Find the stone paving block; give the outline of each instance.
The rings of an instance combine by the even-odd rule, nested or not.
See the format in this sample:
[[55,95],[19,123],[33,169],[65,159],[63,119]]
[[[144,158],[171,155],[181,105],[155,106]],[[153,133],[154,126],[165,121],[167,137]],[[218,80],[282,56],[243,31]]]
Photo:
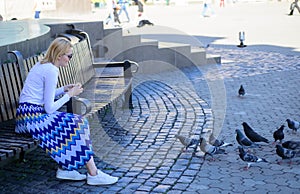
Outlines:
[[157,193],[165,193],[169,190],[171,186],[169,185],[161,184],[157,186],[152,190],[152,192]]

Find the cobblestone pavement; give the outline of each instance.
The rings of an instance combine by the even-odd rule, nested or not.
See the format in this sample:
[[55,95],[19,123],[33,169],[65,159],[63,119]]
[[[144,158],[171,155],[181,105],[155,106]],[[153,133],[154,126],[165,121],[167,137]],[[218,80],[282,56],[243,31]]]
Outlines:
[[[206,79],[197,67],[190,67],[177,71],[137,77],[133,98],[135,108],[131,111],[119,109],[117,104],[91,122],[93,139],[97,165],[108,173],[120,177],[119,182],[113,186],[105,187],[88,186],[84,181],[74,182],[57,180],[55,176],[56,164],[39,149],[29,154],[25,163],[17,163],[6,166],[0,170],[0,187],[1,193],[268,193],[299,193],[300,159],[294,159],[291,165],[287,161],[280,165],[276,163],[281,159],[276,155],[273,143],[263,145],[259,148],[251,150],[257,155],[267,159],[268,163],[253,164],[247,172],[242,168],[247,164],[239,159],[236,148],[235,129],[242,129],[241,124],[244,120],[272,142],[272,132],[281,125],[285,123],[286,118],[299,119],[299,90],[297,90],[299,81],[300,55],[288,55],[280,53],[259,51],[252,51],[245,49],[213,47],[208,50],[214,53],[222,53],[224,63],[218,66],[218,73],[222,73],[226,89],[226,116],[221,132],[220,137],[235,145],[226,149],[227,154],[215,156],[216,161],[203,160],[201,152],[193,153],[193,149],[182,152],[182,145],[173,136],[178,133],[188,136],[199,137],[202,130],[213,129],[212,112],[209,103],[211,97],[206,82],[216,77],[212,71]],[[246,96],[242,98],[237,97],[237,90],[240,84],[244,84],[246,91]],[[286,140],[299,138],[299,134],[292,134],[291,130],[285,128]],[[83,167],[82,172],[87,172]]]
[[[299,84],[300,54],[287,48],[271,46],[267,48],[262,46],[248,47],[241,49],[234,46],[211,44],[207,51],[213,54],[220,54],[222,58],[222,65],[210,65],[199,67],[187,67],[180,70],[176,70],[153,75],[138,75],[134,81],[134,90],[133,95],[134,109],[130,111],[121,109],[118,102],[109,109],[90,122],[96,157],[97,166],[107,173],[120,177],[119,183],[108,187],[89,186],[83,181],[76,182],[70,181],[62,181],[55,178],[56,164],[39,149],[28,154],[26,162],[11,164],[0,168],[0,193],[206,193],[299,193],[300,189],[299,181],[300,177],[300,159],[294,158],[291,165],[288,160],[278,164],[281,160],[276,154],[272,134],[287,118],[300,119],[299,114]],[[198,138],[202,133],[210,130],[221,138],[235,145],[226,149],[227,154],[215,156],[215,161],[203,160],[202,154],[199,150],[194,154],[192,149],[182,153],[182,144],[173,136],[178,133]],[[235,129],[242,129],[242,121],[247,122],[261,134],[270,140],[270,144],[261,144],[260,148],[251,149],[252,153],[266,159],[268,163],[253,164],[248,171],[243,169],[247,164],[239,159],[235,137]],[[285,131],[285,140],[299,140],[299,132],[294,134],[286,126]],[[241,98],[237,96],[237,91],[241,83],[247,91],[245,97]],[[226,112],[224,120],[215,117],[216,113],[224,111],[224,108]],[[225,106],[213,106],[213,98],[220,102],[225,101]],[[81,172],[86,173],[86,169],[82,168]],[[221,90],[225,86],[225,95]]]

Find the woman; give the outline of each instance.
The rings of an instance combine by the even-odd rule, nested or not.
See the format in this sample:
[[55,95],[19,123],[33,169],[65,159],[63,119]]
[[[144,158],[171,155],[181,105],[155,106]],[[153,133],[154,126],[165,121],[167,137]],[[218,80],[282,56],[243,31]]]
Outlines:
[[[42,60],[32,67],[27,77],[23,88],[20,95],[19,104],[17,109],[16,130],[17,133],[30,133],[34,139],[38,139],[40,143],[39,146],[56,161],[60,165],[55,176],[60,179],[77,180],[83,180],[87,179],[87,184],[92,185],[102,185],[113,184],[117,182],[118,178],[110,176],[97,169],[93,157],[93,152],[90,137],[89,125],[87,119],[79,115],[56,111],[63,105],[70,100],[71,97],[78,95],[83,91],[81,84],[70,84],[56,89],[58,79],[59,67],[66,67],[69,61],[72,57],[72,45],[66,38],[56,38],[49,47],[45,56]],[[77,169],[85,165],[87,168],[87,176],[78,172]],[[54,99],[62,94],[62,97],[55,101]]]

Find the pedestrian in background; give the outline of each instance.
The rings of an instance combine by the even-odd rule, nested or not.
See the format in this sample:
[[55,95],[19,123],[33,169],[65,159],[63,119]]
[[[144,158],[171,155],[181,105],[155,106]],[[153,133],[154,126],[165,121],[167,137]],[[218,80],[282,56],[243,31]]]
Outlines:
[[220,7],[225,7],[225,0],[220,0]]
[[133,0],[138,7],[138,17],[141,17],[144,11],[144,2],[141,1],[143,0]]
[[42,9],[43,4],[42,0],[35,0],[34,3],[34,8],[33,8],[35,13],[34,16],[35,19],[39,19],[40,18],[40,14]]
[[[108,0],[109,3],[107,3],[107,9],[109,10],[109,14],[106,20],[105,21],[105,22],[107,26],[110,22],[111,24],[111,26],[114,27],[119,26],[121,23],[119,19],[118,10],[120,10],[120,6],[114,1],[116,0]],[[120,24],[118,26],[116,23],[116,22]]]
[[130,19],[129,14],[127,10],[128,2],[127,0],[119,0],[118,3],[119,7],[120,5],[120,9],[118,15],[119,17],[123,11],[125,12],[127,19],[128,22],[130,22]]
[[208,17],[215,14],[215,13],[211,5],[211,0],[205,0],[203,5],[202,16],[204,17]]
[[298,0],[295,0],[290,6],[290,10],[291,10],[289,14],[289,15],[293,15],[294,9],[296,8],[300,14],[300,9],[298,4]]

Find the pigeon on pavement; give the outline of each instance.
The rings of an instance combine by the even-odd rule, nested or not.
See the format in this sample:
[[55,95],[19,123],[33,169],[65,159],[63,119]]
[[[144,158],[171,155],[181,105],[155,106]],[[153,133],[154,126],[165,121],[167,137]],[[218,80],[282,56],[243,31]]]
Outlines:
[[278,139],[280,142],[281,143],[284,138],[284,132],[283,131],[285,126],[283,125],[281,125],[280,128],[279,127],[276,131],[275,130],[273,134],[274,142],[275,144]]
[[286,141],[282,143],[282,147],[285,148],[293,150],[300,149],[300,141]]
[[204,160],[206,157],[206,155],[210,155],[214,161],[214,155],[217,154],[224,154],[226,153],[224,149],[220,147],[216,146],[214,146],[208,143],[204,138],[200,138],[200,149],[204,154]]
[[245,90],[243,86],[244,85],[241,85],[238,91],[238,94],[240,97],[245,95]]
[[239,129],[236,129],[236,139],[240,146],[241,145],[243,147],[257,147],[257,145],[246,137]]
[[220,140],[216,138],[215,138],[213,134],[211,134],[209,138],[209,143],[214,146],[221,147],[233,146],[233,145],[232,143],[228,143],[222,140]]
[[278,144],[276,146],[276,154],[282,158],[282,160],[289,159],[290,159],[290,163],[291,163],[291,159],[295,157],[299,157],[299,151],[292,150],[285,148]]
[[288,125],[289,128],[291,129],[295,132],[297,132],[297,131],[300,127],[300,122],[290,119],[286,119],[286,121]]
[[196,150],[198,145],[199,145],[200,141],[199,139],[192,138],[181,136],[183,135],[177,135],[176,133],[175,137],[179,139],[181,143],[185,146],[184,149],[185,152],[189,147],[194,147],[194,150]]
[[262,142],[269,143],[269,140],[263,137],[257,133],[245,122],[242,123],[245,134],[252,142]]
[[239,151],[239,155],[242,160],[246,162],[247,162],[247,166],[244,168],[247,170],[250,168],[251,164],[261,162],[266,162],[268,161],[263,158],[260,158],[256,156],[246,152],[243,148],[243,147],[240,146],[238,147]]

